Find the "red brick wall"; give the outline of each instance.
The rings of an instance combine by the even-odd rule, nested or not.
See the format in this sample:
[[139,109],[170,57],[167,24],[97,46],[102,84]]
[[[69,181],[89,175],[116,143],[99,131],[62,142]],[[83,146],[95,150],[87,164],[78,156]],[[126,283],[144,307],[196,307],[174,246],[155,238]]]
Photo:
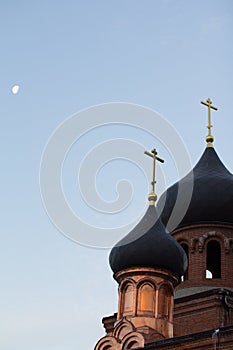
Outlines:
[[174,336],[180,336],[212,329],[216,329],[233,324],[233,316],[232,312],[228,309],[225,303],[225,299],[226,293],[231,294],[227,296],[227,303],[233,306],[233,293],[228,291],[221,291],[221,289],[216,289],[200,293],[181,298],[175,300],[174,317]]
[[[174,318],[174,336],[180,336],[212,329],[216,329],[233,323],[233,294],[230,290],[233,286],[233,227],[229,225],[205,224],[188,227],[174,231],[172,236],[181,244],[187,244],[189,252],[188,256],[189,264],[187,278],[177,287],[178,293],[181,297],[175,299]],[[218,242],[221,249],[221,278],[206,278],[207,244],[212,241]],[[224,303],[224,291],[221,295],[221,288],[229,289],[230,294],[227,298],[231,305],[229,314],[227,312],[227,307]],[[206,291],[200,292],[205,287]]]

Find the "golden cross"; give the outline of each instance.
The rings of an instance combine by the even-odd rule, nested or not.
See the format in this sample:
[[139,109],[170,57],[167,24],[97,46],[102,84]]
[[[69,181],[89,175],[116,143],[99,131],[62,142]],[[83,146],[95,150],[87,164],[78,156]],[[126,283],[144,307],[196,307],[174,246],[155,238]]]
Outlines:
[[145,154],[151,157],[152,157],[153,161],[152,162],[152,182],[151,180],[152,189],[151,193],[148,195],[148,199],[150,203],[150,205],[154,205],[157,198],[157,196],[155,192],[155,182],[156,184],[155,177],[155,170],[156,160],[157,160],[162,163],[164,163],[164,160],[158,157],[157,158],[157,153],[156,149],[154,149],[150,152],[146,151],[144,151],[144,155]]
[[212,105],[212,102],[209,97],[206,101],[201,101],[201,105],[202,104],[208,107],[208,124],[207,126],[208,130],[208,134],[206,138],[207,146],[208,147],[213,147],[213,144],[214,138],[211,134],[211,127],[212,129],[211,120],[211,109],[216,110],[217,112],[218,108]]

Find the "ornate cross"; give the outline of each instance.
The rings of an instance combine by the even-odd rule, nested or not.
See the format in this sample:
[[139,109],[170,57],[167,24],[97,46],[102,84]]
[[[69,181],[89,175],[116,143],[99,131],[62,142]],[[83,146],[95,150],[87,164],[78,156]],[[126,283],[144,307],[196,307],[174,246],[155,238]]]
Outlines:
[[157,160],[162,163],[164,163],[164,160],[158,157],[157,158],[157,153],[156,149],[153,149],[151,152],[147,151],[146,151],[143,153],[151,157],[152,157],[153,161],[152,162],[152,182],[151,180],[152,189],[151,193],[148,195],[148,199],[150,203],[150,205],[154,205],[157,198],[157,196],[155,192],[155,182],[156,184],[155,177],[155,170],[156,160]]
[[214,138],[211,133],[211,127],[212,129],[211,120],[211,109],[216,110],[217,112],[218,108],[212,105],[212,102],[209,97],[206,101],[201,101],[201,105],[202,104],[208,107],[208,124],[207,126],[208,130],[208,134],[206,138],[207,146],[208,147],[213,147],[213,144]]

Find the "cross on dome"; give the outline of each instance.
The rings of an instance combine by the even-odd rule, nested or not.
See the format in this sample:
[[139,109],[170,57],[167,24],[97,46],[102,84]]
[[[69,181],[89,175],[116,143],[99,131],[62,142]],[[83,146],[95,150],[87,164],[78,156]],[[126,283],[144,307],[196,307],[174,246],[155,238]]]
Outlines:
[[152,189],[151,193],[148,195],[148,199],[150,203],[150,205],[154,205],[156,200],[157,200],[157,196],[155,192],[155,182],[156,184],[155,177],[155,170],[156,160],[157,160],[162,163],[164,163],[164,160],[158,157],[157,156],[158,153],[157,153],[156,149],[152,149],[152,152],[146,151],[143,153],[153,158],[152,166],[152,182],[151,180]]
[[216,111],[219,109],[211,104],[213,103],[209,97],[206,101],[201,101],[201,105],[202,104],[208,107],[208,124],[207,126],[208,130],[208,134],[206,138],[207,146],[208,147],[213,147],[213,143],[214,139],[213,135],[211,133],[211,127],[212,129],[211,120],[211,109],[215,110]]

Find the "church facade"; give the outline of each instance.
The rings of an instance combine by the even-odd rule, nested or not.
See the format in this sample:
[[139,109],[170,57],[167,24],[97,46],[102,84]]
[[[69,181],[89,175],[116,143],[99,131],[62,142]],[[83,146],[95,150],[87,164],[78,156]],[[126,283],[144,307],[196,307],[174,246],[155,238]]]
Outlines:
[[[210,111],[217,108],[212,106],[212,101],[208,100],[202,103],[208,107],[208,134],[206,138],[207,146],[199,161],[189,174],[169,188],[161,197],[155,207],[156,196],[154,186],[155,182],[153,170],[152,191],[149,196],[150,204],[146,213],[136,227],[125,237],[112,248],[109,259],[115,278],[119,285],[118,311],[111,316],[102,318],[106,334],[96,343],[95,350],[164,349],[233,349],[233,176],[226,168],[219,158],[213,146],[214,139],[211,133]],[[146,153],[153,158],[153,167],[156,160],[162,161],[157,156],[157,152],[153,150]],[[176,215],[182,213],[182,219],[174,226]],[[192,189],[191,197],[186,197],[191,185]]]

